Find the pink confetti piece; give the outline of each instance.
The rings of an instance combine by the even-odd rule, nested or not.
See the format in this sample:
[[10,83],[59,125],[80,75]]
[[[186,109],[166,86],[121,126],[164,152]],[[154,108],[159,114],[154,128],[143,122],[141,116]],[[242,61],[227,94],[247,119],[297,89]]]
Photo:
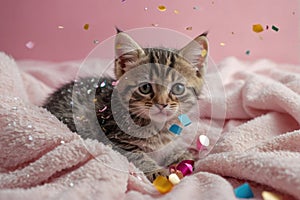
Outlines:
[[28,41],[25,45],[28,49],[32,49],[35,45],[32,41]]
[[114,86],[115,86],[120,82],[118,81],[113,81],[112,84]]
[[107,106],[103,106],[105,107],[101,109],[99,109],[99,112],[104,112],[107,108]]

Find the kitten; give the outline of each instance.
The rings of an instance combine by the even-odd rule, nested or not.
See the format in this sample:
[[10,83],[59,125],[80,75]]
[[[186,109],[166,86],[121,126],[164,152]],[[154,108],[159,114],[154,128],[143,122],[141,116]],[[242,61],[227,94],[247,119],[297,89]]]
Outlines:
[[153,159],[151,152],[158,151],[174,141],[177,136],[169,130],[170,125],[178,122],[177,115],[189,113],[196,104],[202,88],[204,75],[208,57],[208,41],[205,33],[200,35],[180,50],[157,48],[142,48],[127,34],[119,31],[115,40],[115,50],[116,54],[115,65],[115,72],[116,80],[110,77],[91,77],[73,81],[63,86],[50,95],[43,106],[69,127],[71,131],[77,132],[84,138],[89,138],[97,140],[111,146],[124,155],[140,169],[144,172],[150,181],[154,180],[157,175],[168,175],[167,166],[185,159],[193,159],[192,154],[188,151],[178,152],[174,151],[170,154],[162,154],[160,161]]

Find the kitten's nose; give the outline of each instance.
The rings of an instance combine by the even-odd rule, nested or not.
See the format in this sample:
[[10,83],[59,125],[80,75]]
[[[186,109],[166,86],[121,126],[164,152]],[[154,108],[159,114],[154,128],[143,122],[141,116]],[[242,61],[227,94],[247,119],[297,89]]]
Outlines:
[[167,104],[155,104],[155,106],[159,108],[161,110],[162,110],[169,105]]

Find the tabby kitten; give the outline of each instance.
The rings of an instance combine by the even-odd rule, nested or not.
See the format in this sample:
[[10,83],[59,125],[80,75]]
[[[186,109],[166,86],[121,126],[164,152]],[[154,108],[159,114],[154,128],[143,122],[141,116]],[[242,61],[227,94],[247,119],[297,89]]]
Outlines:
[[177,116],[183,113],[187,114],[194,109],[201,91],[205,69],[207,62],[208,42],[205,33],[200,35],[180,50],[157,48],[141,48],[130,36],[123,32],[119,32],[115,39],[115,50],[116,54],[115,65],[115,73],[116,79],[109,77],[89,77],[73,81],[63,86],[50,95],[43,106],[69,127],[71,131],[76,132],[84,138],[89,138],[97,140],[111,146],[124,155],[140,169],[144,172],[150,181],[154,180],[157,175],[168,175],[167,166],[185,159],[192,159],[192,154],[185,150],[180,152],[172,150],[171,153],[159,153],[159,157],[154,157],[151,153],[159,151],[172,142],[177,136],[168,130],[171,124],[178,123]]

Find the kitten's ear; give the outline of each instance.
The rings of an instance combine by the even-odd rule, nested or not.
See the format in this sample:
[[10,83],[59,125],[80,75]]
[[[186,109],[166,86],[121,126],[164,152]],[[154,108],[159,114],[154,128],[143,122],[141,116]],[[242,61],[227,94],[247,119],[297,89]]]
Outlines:
[[198,77],[202,76],[202,72],[203,74],[205,69],[204,69],[207,64],[208,56],[208,41],[207,36],[206,38],[207,33],[203,33],[197,37],[180,50],[179,53],[182,56],[188,61],[195,67],[197,67],[200,73],[197,74]]
[[126,71],[127,71],[134,67],[135,62],[140,58],[145,55],[145,54],[143,50],[130,36],[123,32],[119,32],[116,36],[115,41],[115,52],[116,56],[115,69],[115,73],[118,80]]

